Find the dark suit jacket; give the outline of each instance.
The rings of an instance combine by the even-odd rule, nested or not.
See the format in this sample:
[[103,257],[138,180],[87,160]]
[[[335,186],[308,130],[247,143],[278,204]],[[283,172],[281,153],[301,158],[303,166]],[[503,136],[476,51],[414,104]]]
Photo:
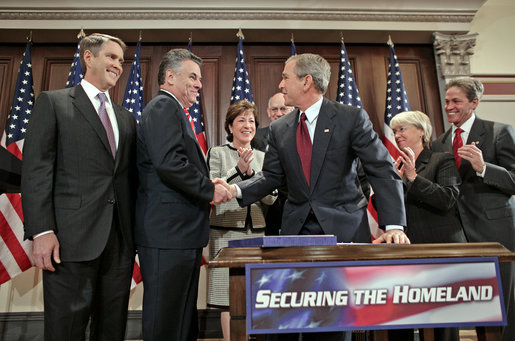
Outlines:
[[251,142],[252,148],[253,148],[266,152],[268,144],[268,141],[270,129],[268,125],[267,127],[258,128],[254,137],[252,141]]
[[417,176],[412,183],[405,179],[405,200],[407,220],[407,234],[412,243],[432,243],[467,242],[458,215],[456,205],[459,192],[458,187],[461,182],[455,163],[453,155],[448,153],[433,152],[425,147],[416,160],[416,168]]
[[[482,153],[486,166],[486,170],[484,178],[477,176],[470,163],[463,159],[459,171],[462,181],[458,203],[459,212],[467,239],[472,242],[499,242],[512,251],[515,251],[515,202],[513,196],[515,192],[515,132],[511,126],[495,122],[487,121],[476,117],[466,143],[469,144],[474,141]],[[451,128],[432,143],[433,151],[446,151],[452,153],[452,129]]]
[[275,121],[271,125],[269,148],[264,161],[263,171],[251,179],[239,184],[242,191],[241,205],[248,205],[277,187],[283,182],[287,182],[288,198],[284,207],[282,226],[282,234],[298,234],[312,209],[325,233],[337,235],[339,241],[370,242],[370,233],[366,216],[367,201],[357,181],[356,164],[359,156],[369,181],[376,192],[377,207],[380,225],[394,224],[406,226],[402,182],[394,168],[387,150],[378,138],[365,111],[360,109],[324,99],[317,121],[312,154],[310,186],[307,185],[296,148],[296,133],[299,117],[298,110]]
[[207,245],[209,233],[209,222],[210,202],[213,198],[214,186],[210,180],[208,168],[202,151],[192,131],[183,109],[175,98],[161,90],[144,109],[138,129],[137,155],[140,184],[137,199],[135,238],[137,246],[170,249],[200,248]]
[[105,130],[94,107],[81,86],[71,88],[41,93],[34,106],[24,144],[22,174],[22,199],[26,238],[47,230],[54,229],[60,244],[60,256],[63,261],[85,261],[97,258],[103,250],[107,242],[115,213],[125,242],[130,249],[134,249],[133,240],[133,222],[135,195],[136,171],[136,121],[132,114],[122,107],[113,103],[119,130],[119,142],[116,160],[113,159]]

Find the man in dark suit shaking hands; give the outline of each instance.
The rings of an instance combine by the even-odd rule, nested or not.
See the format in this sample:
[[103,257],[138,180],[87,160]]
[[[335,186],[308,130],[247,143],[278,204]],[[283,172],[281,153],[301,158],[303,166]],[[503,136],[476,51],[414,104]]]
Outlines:
[[[371,242],[366,211],[367,201],[356,181],[356,164],[358,157],[362,161],[365,172],[376,194],[376,203],[380,226],[386,226],[389,231],[376,241],[383,241],[401,243],[408,241],[402,227],[406,225],[402,182],[394,167],[387,150],[379,140],[365,111],[359,108],[343,105],[323,98],[329,82],[330,68],[326,60],[315,54],[304,54],[290,57],[286,62],[279,87],[284,95],[286,105],[298,107],[291,114],[283,116],[270,125],[269,149],[265,157],[263,171],[252,178],[238,184],[241,194],[240,205],[245,206],[264,196],[283,183],[287,182],[288,196],[283,213],[282,234],[335,234],[340,242]],[[231,194],[237,194],[238,187],[230,186]],[[307,128],[307,136],[302,133],[302,125]],[[303,156],[309,149],[307,161]]]
[[204,155],[196,139],[193,125],[187,109],[195,102],[197,94],[201,87],[201,59],[187,50],[177,49],[166,52],[159,67],[158,80],[160,87],[158,94],[148,104],[143,112],[138,131],[137,152],[140,184],[138,190],[135,235],[144,286],[143,309],[143,339],[150,341],[168,340],[181,341],[196,340],[198,335],[197,296],[202,248],[208,244],[210,203],[216,204],[232,199],[223,185],[212,183]]
[[[459,216],[468,241],[473,242],[499,242],[511,251],[515,251],[515,187],[515,133],[512,126],[496,122],[483,120],[474,114],[483,93],[483,85],[479,80],[469,77],[453,79],[446,84],[445,110],[449,121],[453,126],[432,143],[433,151],[453,152],[462,181],[459,187],[460,194],[457,203]],[[502,340],[515,340],[515,325],[514,262],[502,262],[500,266],[504,299],[507,316],[508,326],[503,328]]]
[[86,74],[80,85],[72,88],[41,93],[35,104],[24,144],[22,176],[22,200],[26,238],[33,238],[33,256],[35,265],[43,270],[45,330],[45,340],[84,340],[87,322],[91,317],[90,340],[124,340],[130,287],[134,258],[133,225],[136,173],[136,120],[130,112],[112,102],[108,90],[115,85],[121,75],[125,44],[118,38],[101,34],[92,34],[81,41],[81,65]]
[[[394,168],[388,152],[375,133],[367,114],[364,110],[330,101],[323,97],[330,79],[330,67],[326,60],[315,54],[304,54],[290,57],[286,62],[279,87],[285,98],[285,104],[297,108],[291,113],[280,118],[270,125],[269,148],[265,157],[263,170],[250,179],[227,188],[240,199],[240,205],[245,206],[268,194],[283,183],[287,184],[288,195],[283,212],[281,235],[335,234],[339,242],[371,242],[366,210],[367,201],[357,181],[356,164],[360,158],[368,179],[376,194],[376,205],[380,224],[389,230],[374,242],[410,243],[401,226],[406,226],[402,181]],[[323,339],[342,340],[341,332],[322,336],[308,333],[302,339]],[[346,338],[350,338],[350,333],[346,333]]]

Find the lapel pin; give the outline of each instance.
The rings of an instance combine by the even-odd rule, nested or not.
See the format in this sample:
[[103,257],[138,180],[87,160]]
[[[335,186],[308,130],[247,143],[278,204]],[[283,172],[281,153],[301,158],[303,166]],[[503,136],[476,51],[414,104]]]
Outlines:
[[324,133],[328,133],[329,131],[329,129],[325,129],[324,132]]

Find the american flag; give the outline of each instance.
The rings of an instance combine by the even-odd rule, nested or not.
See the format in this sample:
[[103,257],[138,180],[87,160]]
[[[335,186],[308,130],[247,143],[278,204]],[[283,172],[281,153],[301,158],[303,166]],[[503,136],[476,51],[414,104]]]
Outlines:
[[409,111],[410,108],[400,68],[394,49],[393,43],[389,39],[388,43],[390,50],[390,61],[387,82],[387,92],[384,125],[384,136],[383,141],[393,159],[395,160],[401,155],[396,144],[393,132],[390,126],[390,122],[393,117],[399,113]]
[[85,35],[82,29],[78,36],[78,42],[76,52],[75,52],[73,61],[71,65],[70,70],[67,81],[65,87],[68,88],[73,87],[80,83],[84,75],[81,67],[80,60],[80,44],[82,40]]
[[144,100],[144,94],[140,61],[141,40],[139,40],[137,44],[136,51],[132,65],[122,105],[133,114],[138,122],[140,121],[142,111],[145,105]]
[[362,104],[358,89],[353,76],[353,72],[351,66],[345,46],[342,39],[340,53],[340,65],[338,78],[337,95],[337,101],[343,104],[357,107],[362,109]]
[[[206,137],[205,132],[203,119],[202,108],[200,101],[200,90],[197,94],[196,100],[194,104],[188,110],[193,121],[195,126],[195,131],[197,140],[199,144],[205,155],[206,155],[208,150]],[[192,49],[192,40],[190,39],[188,45],[188,49],[191,53]]]
[[[363,107],[359,93],[359,91],[354,78],[352,69],[344,43],[342,38],[340,52],[340,65],[338,78],[337,95],[337,101],[340,103],[361,108]],[[371,234],[374,239],[384,232],[379,228],[377,213],[371,202],[370,197],[367,209],[367,214],[369,222],[369,226]],[[373,194],[373,190],[371,190],[371,195]]]
[[[141,117],[141,113],[145,105],[144,100],[143,84],[140,63],[141,40],[139,40],[137,44],[136,51],[128,80],[122,105],[123,107],[132,112],[138,122]],[[134,264],[131,285],[131,290],[135,288],[142,280],[139,264],[139,259],[137,255]]]
[[249,80],[246,66],[244,58],[243,45],[243,36],[240,31],[238,34],[239,39],[237,51],[236,64],[233,81],[233,85],[232,90],[230,104],[232,104],[241,100],[246,99],[253,103],[254,103]]
[[[24,240],[23,218],[21,202],[21,197],[19,193],[1,194],[0,202],[0,284],[4,283],[20,273],[28,269],[32,266],[32,243]],[[2,138],[1,145],[6,148],[21,160],[24,139],[34,100],[33,81],[31,59],[31,41],[27,45],[19,70],[13,102],[8,118],[5,132]]]

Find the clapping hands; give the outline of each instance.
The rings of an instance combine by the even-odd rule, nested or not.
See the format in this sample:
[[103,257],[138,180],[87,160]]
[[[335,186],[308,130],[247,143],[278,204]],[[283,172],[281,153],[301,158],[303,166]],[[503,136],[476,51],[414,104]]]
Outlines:
[[416,169],[416,161],[415,154],[410,147],[406,147],[400,152],[401,154],[394,163],[395,168],[401,177],[405,176],[410,182],[414,181],[415,177],[417,176]]
[[247,148],[240,147],[238,150],[239,159],[237,165],[238,168],[242,174],[246,174],[251,177],[253,171],[251,167],[250,168],[250,164],[254,159],[253,152],[251,148]]

